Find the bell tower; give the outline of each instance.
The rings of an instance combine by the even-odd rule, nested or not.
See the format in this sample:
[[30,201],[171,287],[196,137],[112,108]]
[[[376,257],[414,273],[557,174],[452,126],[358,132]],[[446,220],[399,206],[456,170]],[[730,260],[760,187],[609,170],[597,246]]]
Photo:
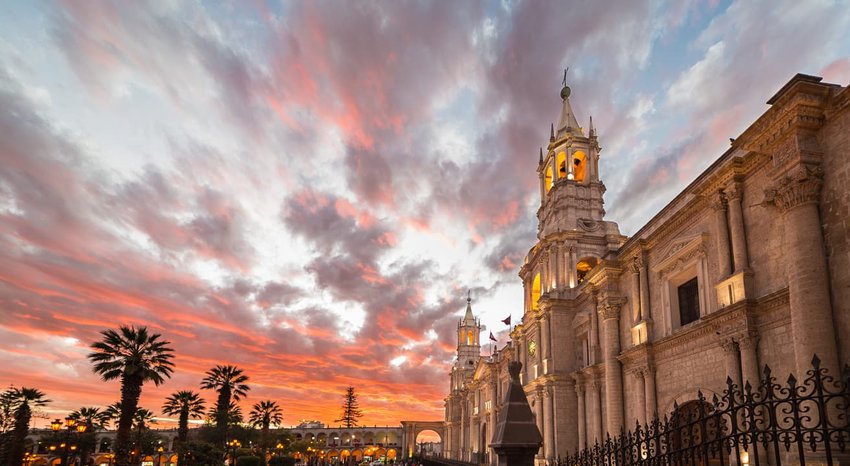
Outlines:
[[458,342],[457,349],[457,358],[452,373],[452,388],[457,389],[461,388],[466,377],[474,370],[480,356],[480,341],[481,324],[473,315],[471,307],[471,298],[468,294],[467,301],[467,307],[464,317],[458,322],[457,331]]
[[586,275],[598,264],[616,251],[626,238],[620,234],[617,224],[604,219],[603,195],[606,189],[599,175],[599,160],[601,149],[591,116],[586,130],[579,125],[571,104],[571,88],[566,84],[566,72],[560,93],[561,107],[557,125],[551,124],[548,146],[540,149],[537,169],[541,200],[538,212],[538,241],[530,250],[520,271],[525,290],[525,312],[536,312],[543,298],[563,297],[582,284]]
[[567,231],[585,226],[590,226],[603,221],[604,211],[602,197],[606,188],[599,178],[598,160],[601,150],[591,116],[587,130],[580,126],[574,113],[570,101],[571,89],[566,84],[566,73],[560,94],[562,104],[558,124],[551,126],[549,143],[545,152],[541,148],[538,167],[540,186],[541,204],[538,214],[538,237],[542,238],[557,231]]

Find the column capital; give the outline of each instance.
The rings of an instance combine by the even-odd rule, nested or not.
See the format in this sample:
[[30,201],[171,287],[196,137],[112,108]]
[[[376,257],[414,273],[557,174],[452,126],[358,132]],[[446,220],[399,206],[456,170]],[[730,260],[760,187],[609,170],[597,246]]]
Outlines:
[[743,184],[739,181],[732,181],[724,190],[723,192],[728,200],[733,201],[742,199],[743,195]]
[[779,208],[784,213],[798,206],[818,202],[822,185],[823,171],[819,166],[814,165],[800,164],[774,183],[770,189],[765,190],[765,203],[772,204]]
[[640,252],[632,258],[631,264],[629,264],[629,268],[633,273],[638,274],[640,273],[645,264],[645,261],[641,252]]
[[626,299],[621,297],[605,296],[597,303],[597,311],[603,320],[618,319],[619,317],[622,306],[625,303]]
[[715,194],[709,197],[709,202],[712,209],[716,210],[723,211],[727,210],[728,206],[728,201],[726,196],[723,190],[718,190]]
[[737,341],[739,346],[742,350],[751,349],[756,349],[758,344],[759,336],[755,333],[749,332],[738,336]]
[[721,338],[720,345],[725,353],[734,352],[738,350],[738,344],[734,338],[730,337]]

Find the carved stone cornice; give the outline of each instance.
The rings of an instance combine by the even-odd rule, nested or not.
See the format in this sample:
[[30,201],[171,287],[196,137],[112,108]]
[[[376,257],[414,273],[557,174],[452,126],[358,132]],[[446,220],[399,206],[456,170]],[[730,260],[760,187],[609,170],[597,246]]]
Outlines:
[[769,189],[765,190],[765,203],[775,205],[784,213],[798,206],[818,202],[822,185],[823,171],[819,166],[800,164],[780,179]]

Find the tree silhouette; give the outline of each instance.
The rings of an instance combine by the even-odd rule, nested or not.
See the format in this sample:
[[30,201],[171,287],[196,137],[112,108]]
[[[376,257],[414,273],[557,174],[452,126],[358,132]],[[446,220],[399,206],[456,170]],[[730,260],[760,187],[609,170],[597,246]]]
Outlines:
[[344,400],[343,405],[343,412],[341,418],[334,421],[335,422],[340,422],[347,428],[358,427],[358,419],[362,416],[362,412],[359,408],[354,387],[349,386],[343,396]]

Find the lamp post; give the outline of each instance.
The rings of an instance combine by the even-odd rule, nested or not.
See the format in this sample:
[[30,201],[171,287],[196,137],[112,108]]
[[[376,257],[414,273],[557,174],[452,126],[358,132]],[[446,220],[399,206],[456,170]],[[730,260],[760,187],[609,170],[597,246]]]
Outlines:
[[236,464],[236,457],[237,449],[241,447],[241,443],[238,439],[234,439],[229,442],[228,441],[228,445],[231,449],[231,452],[230,465],[233,466]]
[[160,444],[157,449],[157,459],[156,466],[161,466],[161,459],[164,449]]
[[279,441],[275,447],[275,453],[277,458],[280,458],[282,454],[283,448],[284,450],[284,445],[280,442]]
[[[74,432],[78,436],[86,432],[88,428],[88,424],[84,422],[79,422],[75,419],[69,417],[64,420],[65,431],[62,437],[62,440],[58,447],[62,449],[62,454],[60,466],[68,466],[68,457],[69,451],[76,453],[78,446],[71,443],[72,435]],[[50,424],[53,432],[58,433],[62,430],[63,424],[60,419],[56,419]],[[55,445],[51,445],[49,449],[52,452],[57,449]]]

